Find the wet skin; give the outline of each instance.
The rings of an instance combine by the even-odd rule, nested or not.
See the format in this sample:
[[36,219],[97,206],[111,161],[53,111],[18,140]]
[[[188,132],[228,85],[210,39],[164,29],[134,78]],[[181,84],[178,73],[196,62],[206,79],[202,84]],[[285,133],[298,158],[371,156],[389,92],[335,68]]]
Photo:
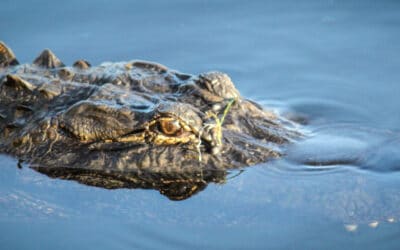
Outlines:
[[223,182],[228,170],[253,165],[282,155],[282,146],[299,136],[292,123],[240,96],[229,76],[220,72],[209,72],[195,76],[178,72],[156,63],[141,61],[102,64],[93,68],[86,60],[79,60],[70,67],[66,66],[49,50],[45,50],[30,64],[20,65],[13,53],[4,43],[0,43],[0,152],[14,156],[38,171],[53,177],[75,180],[85,184],[108,188],[154,188],[174,200],[184,199],[205,188],[208,182]]

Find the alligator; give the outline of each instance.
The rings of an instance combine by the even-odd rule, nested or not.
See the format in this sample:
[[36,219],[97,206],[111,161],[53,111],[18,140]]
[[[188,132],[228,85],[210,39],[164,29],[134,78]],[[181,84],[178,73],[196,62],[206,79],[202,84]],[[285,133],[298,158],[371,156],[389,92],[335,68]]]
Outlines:
[[285,146],[299,136],[294,123],[270,111],[266,110],[258,104],[242,97],[227,74],[219,72],[210,72],[194,75],[178,72],[157,63],[137,60],[128,62],[108,63],[92,66],[87,60],[78,60],[71,67],[67,66],[47,48],[30,64],[20,64],[10,48],[0,41],[0,153],[10,155],[39,172],[54,178],[73,180],[88,185],[111,189],[120,188],[154,188],[172,200],[185,199],[202,190],[211,182],[225,182],[227,171],[264,162],[281,156]]

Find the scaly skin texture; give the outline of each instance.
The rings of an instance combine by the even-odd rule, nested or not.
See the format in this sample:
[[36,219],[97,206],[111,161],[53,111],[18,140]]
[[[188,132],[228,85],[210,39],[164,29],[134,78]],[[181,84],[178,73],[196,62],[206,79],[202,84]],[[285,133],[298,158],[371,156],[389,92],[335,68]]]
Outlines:
[[263,109],[258,105],[241,97],[231,80],[225,73],[211,72],[194,76],[177,72],[155,63],[140,61],[117,63],[105,63],[93,68],[87,61],[79,60],[68,68],[49,50],[44,51],[30,64],[19,65],[13,53],[4,43],[0,43],[0,152],[9,154],[27,163],[33,168],[52,177],[76,180],[85,184],[109,188],[154,188],[174,200],[184,199],[205,188],[208,182],[223,182],[227,170],[256,164],[281,155],[280,146],[299,135],[290,128],[290,123]]

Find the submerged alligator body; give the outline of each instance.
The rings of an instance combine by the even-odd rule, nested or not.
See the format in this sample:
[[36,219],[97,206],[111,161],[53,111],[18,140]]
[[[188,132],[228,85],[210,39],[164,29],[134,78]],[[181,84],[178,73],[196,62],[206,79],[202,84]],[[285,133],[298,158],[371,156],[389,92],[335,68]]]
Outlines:
[[0,152],[14,156],[36,170],[52,177],[75,180],[84,184],[108,188],[152,188],[175,200],[184,199],[205,188],[208,182],[223,182],[228,169],[244,167],[281,156],[281,146],[297,136],[290,123],[263,109],[254,102],[242,98],[227,75],[219,72],[211,72],[195,76],[171,70],[159,64],[141,61],[122,63],[105,63],[93,68],[87,61],[79,60],[70,67],[65,66],[50,50],[45,50],[30,64],[20,65],[13,53],[5,44],[0,42]]

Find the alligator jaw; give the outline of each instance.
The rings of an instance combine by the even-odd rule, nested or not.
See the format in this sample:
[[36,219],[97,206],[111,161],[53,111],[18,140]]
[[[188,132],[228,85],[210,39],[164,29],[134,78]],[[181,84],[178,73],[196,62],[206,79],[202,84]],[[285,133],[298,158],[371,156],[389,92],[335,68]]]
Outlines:
[[66,66],[49,50],[45,50],[33,63],[15,66],[18,62],[11,50],[0,42],[0,153],[6,153],[23,160],[39,171],[53,177],[75,180],[84,184],[109,188],[155,188],[172,199],[183,199],[205,188],[208,182],[223,182],[228,170],[256,164],[282,155],[281,145],[289,142],[298,135],[283,119],[252,102],[242,98],[228,75],[220,72],[210,72],[196,76],[179,73],[159,64],[142,61],[111,63],[94,66],[82,59],[70,67]]

